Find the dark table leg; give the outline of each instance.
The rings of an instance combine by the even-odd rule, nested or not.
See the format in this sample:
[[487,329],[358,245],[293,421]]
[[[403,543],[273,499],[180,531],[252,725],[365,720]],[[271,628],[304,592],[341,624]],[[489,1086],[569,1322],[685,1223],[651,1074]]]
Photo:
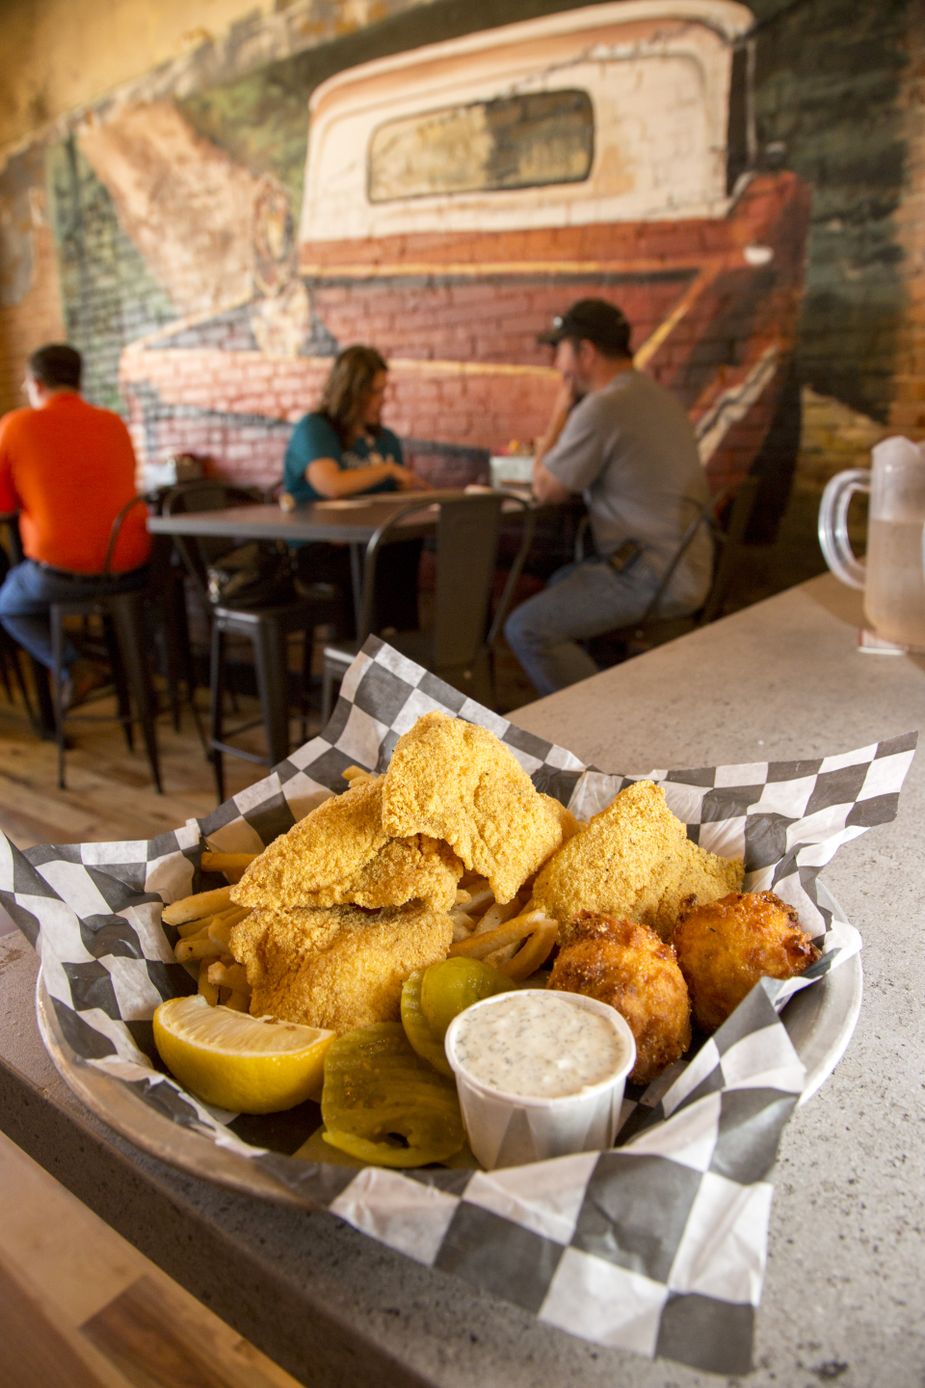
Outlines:
[[364,560],[366,549],[365,543],[350,543],[351,580],[354,612],[355,631],[359,637],[361,631],[363,599],[363,588]]

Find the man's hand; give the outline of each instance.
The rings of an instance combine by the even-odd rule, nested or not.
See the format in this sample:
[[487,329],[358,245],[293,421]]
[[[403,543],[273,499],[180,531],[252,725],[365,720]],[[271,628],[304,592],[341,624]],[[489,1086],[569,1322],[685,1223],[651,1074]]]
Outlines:
[[545,431],[537,441],[535,457],[541,460],[552,448],[558,440],[569,414],[576,403],[577,397],[573,386],[568,380],[562,380],[555,395],[551,412]]

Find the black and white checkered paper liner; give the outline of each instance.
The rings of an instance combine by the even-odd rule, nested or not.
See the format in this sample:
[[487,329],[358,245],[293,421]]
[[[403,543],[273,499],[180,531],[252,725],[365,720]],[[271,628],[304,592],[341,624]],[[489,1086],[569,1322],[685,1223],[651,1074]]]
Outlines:
[[792,905],[824,951],[821,959],[797,980],[762,980],[718,1032],[646,1090],[629,1095],[617,1148],[488,1172],[463,1167],[401,1171],[327,1163],[296,1155],[317,1132],[321,1114],[314,1103],[264,1120],[208,1109],[163,1073],[153,1049],[151,1017],[161,999],[192,991],[192,977],[173,958],[174,933],[161,927],[161,905],[220,882],[197,866],[205,842],[228,851],[260,850],[329,792],[344,790],[342,771],[351,764],[384,770],[397,738],[428,710],[441,709],[491,729],[508,745],[539,786],[586,819],[633,778],[585,767],[571,753],[523,731],[459,693],[372,637],[349,672],[329,726],[263,779],[206,817],[148,841],[39,847],[22,854],[0,835],[0,900],[41,956],[42,977],[60,1034],[74,1061],[116,1078],[160,1114],[263,1167],[307,1203],[330,1211],[389,1247],[527,1309],[540,1320],[591,1341],[722,1373],[747,1373],[763,1276],[772,1190],[770,1175],[782,1129],[803,1090],[805,1069],[777,1013],[787,998],[842,964],[861,948],[857,931],[817,900],[816,877],[841,845],[895,816],[900,789],[914,753],[915,733],[853,751],[811,760],[651,772],[694,840],[718,854],[745,857],[748,890],[772,889]]

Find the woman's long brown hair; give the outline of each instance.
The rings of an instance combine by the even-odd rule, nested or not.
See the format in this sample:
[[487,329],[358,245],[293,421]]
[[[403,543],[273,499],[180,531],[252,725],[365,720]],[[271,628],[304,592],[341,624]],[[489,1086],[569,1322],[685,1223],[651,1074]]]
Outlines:
[[362,419],[363,412],[376,375],[387,370],[387,364],[379,352],[370,346],[355,344],[343,350],[335,360],[324,387],[319,407],[320,411],[334,427],[342,443],[346,444]]

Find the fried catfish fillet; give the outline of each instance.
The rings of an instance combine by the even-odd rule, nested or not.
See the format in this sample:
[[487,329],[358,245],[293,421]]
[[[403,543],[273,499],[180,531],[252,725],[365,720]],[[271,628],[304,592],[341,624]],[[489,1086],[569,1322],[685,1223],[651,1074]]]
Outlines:
[[585,912],[561,929],[562,943],[549,979],[549,988],[581,993],[613,1006],[627,1020],[636,1042],[636,1061],[629,1078],[636,1083],[648,1083],[687,1051],[691,1043],[690,1004],[688,989],[671,945],[663,942],[654,930],[638,922]]
[[510,902],[522,885],[561,844],[574,826],[573,818],[555,800],[538,792],[510,750],[486,729],[434,711],[421,717],[398,741],[385,775],[382,813],[384,829],[395,836],[421,834],[444,840],[468,868],[486,877],[498,902]]
[[397,906],[418,898],[444,910],[453,904],[463,865],[446,845],[419,834],[394,839],[382,828],[382,777],[363,782],[326,801],[270,845],[249,867],[231,892],[232,899],[240,905],[278,909],[327,906],[350,903],[369,908]]
[[662,788],[644,779],[629,785],[558,850],[537,876],[531,904],[561,922],[573,919],[583,910],[626,918],[654,927],[664,939],[669,939],[683,902],[690,898],[706,903],[742,886],[743,861],[722,858],[699,847],[687,838],[685,826],[668,808]]
[[801,928],[797,912],[771,891],[752,893],[732,893],[710,903],[683,907],[673,938],[679,962],[689,987],[696,1021],[703,1029],[712,1030],[721,1025],[761,976],[785,979],[801,973],[819,957],[820,951]]
[[318,909],[254,910],[231,931],[230,951],[245,968],[251,991],[250,1010],[253,1016],[267,1015],[340,1032],[359,1026],[399,1018],[402,983],[413,971],[445,959],[453,937],[452,919],[443,912],[419,902],[370,913],[348,905]]

